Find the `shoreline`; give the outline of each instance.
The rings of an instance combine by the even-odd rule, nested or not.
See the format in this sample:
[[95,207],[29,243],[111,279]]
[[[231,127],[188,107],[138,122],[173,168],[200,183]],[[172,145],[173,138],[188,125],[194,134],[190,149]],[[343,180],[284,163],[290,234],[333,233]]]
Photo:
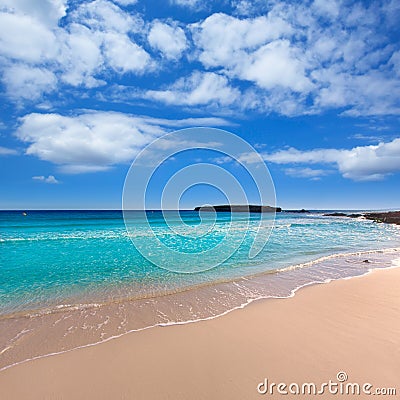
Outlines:
[[[380,267],[376,266],[365,269],[362,273],[335,278],[328,278],[320,280],[307,282],[290,290],[287,295],[277,296],[262,296],[250,299],[240,305],[227,309],[219,314],[204,317],[197,319],[179,321],[159,322],[152,325],[142,327],[137,329],[133,329],[97,342],[85,344],[71,349],[41,355],[14,363],[6,366],[0,367],[0,372],[17,365],[34,360],[64,353],[87,347],[95,346],[121,337],[129,334],[159,327],[165,327],[177,325],[183,325],[212,320],[226,315],[237,310],[243,309],[255,302],[274,300],[282,300],[294,297],[299,290],[316,285],[322,285],[337,281],[361,278],[370,274],[377,270],[388,270],[400,267],[400,258],[394,258],[390,260],[391,265]],[[234,279],[202,284],[179,291],[156,296],[147,297],[135,299],[124,299],[113,301],[107,303],[66,305],[66,308],[62,307],[53,309],[48,312],[39,313],[46,310],[33,310],[33,314],[15,315],[0,317],[0,322],[19,318],[26,319],[56,314],[61,314],[67,311],[84,311],[92,309],[101,309],[102,306],[113,305],[132,301],[147,300],[156,300],[160,298],[167,298],[171,296],[195,292],[196,290],[215,287],[221,284],[235,284],[240,279]],[[340,258],[347,256],[357,256],[371,254],[382,254],[391,253],[396,256],[400,254],[400,247],[369,250],[359,252],[339,253],[321,257],[317,259],[305,263],[292,265],[278,270],[268,271],[259,273],[246,277],[241,277],[240,280],[251,281],[253,279],[259,277],[266,277],[276,274],[299,270],[317,265],[324,261]],[[0,357],[5,351],[0,351]]]
[[[266,270],[243,276],[228,278],[222,278],[214,281],[198,283],[193,285],[185,286],[167,292],[153,293],[136,297],[122,297],[103,301],[99,300],[94,302],[85,303],[57,304],[51,306],[41,307],[2,314],[0,314],[0,321],[9,319],[20,318],[27,318],[56,313],[61,313],[70,310],[96,308],[112,304],[117,304],[127,302],[154,299],[170,296],[211,286],[234,283],[241,280],[251,280],[258,277],[280,273],[305,268],[327,261],[344,257],[348,257],[382,253],[400,252],[400,247],[388,247],[386,248],[344,252],[325,255],[309,261],[293,264],[276,269]],[[319,282],[310,282],[313,283],[321,283]]]
[[[238,329],[245,329],[244,327],[240,328],[245,320],[249,319],[255,331],[249,336],[249,331],[244,337],[242,348],[246,348],[247,344],[253,355],[254,350],[253,341],[257,338],[257,346],[258,350],[262,351],[266,350],[258,347],[265,345],[272,352],[270,339],[267,340],[269,333],[269,329],[265,325],[265,320],[262,316],[268,315],[268,320],[271,324],[271,331],[277,330],[277,322],[273,319],[279,319],[283,316],[294,318],[292,322],[293,326],[302,327],[301,323],[299,324],[298,318],[309,318],[309,314],[317,319],[312,321],[314,324],[318,324],[318,318],[322,318],[330,325],[336,335],[343,335],[345,332],[344,338],[353,346],[357,346],[359,342],[363,342],[369,331],[377,331],[377,326],[382,340],[388,333],[395,334],[400,333],[400,328],[398,322],[395,328],[386,329],[382,329],[382,325],[392,326],[393,322],[391,319],[387,320],[383,320],[381,315],[394,310],[400,311],[400,294],[394,299],[392,298],[400,281],[399,259],[397,259],[397,264],[381,270],[374,269],[359,277],[361,279],[345,278],[331,282],[326,285],[319,285],[315,284],[301,290],[296,291],[296,295],[286,299],[266,299],[263,301],[253,301],[251,305],[245,307],[220,317],[216,317],[209,320],[193,323],[187,323],[183,326],[161,326],[135,333],[125,334],[118,338],[94,345],[89,346],[79,349],[70,350],[64,353],[50,356],[46,356],[19,364],[13,366],[1,371],[0,376],[0,383],[5,390],[8,398],[22,398],[20,397],[13,397],[13,391],[12,382],[22,378],[23,383],[27,379],[30,386],[33,382],[26,377],[31,374],[36,377],[55,368],[56,372],[60,369],[73,366],[80,369],[79,363],[83,362],[86,367],[89,365],[95,371],[99,369],[96,365],[98,359],[107,371],[107,366],[103,364],[108,362],[107,354],[111,351],[121,357],[124,351],[129,351],[131,345],[137,350],[139,350],[137,341],[151,346],[152,349],[148,355],[153,361],[157,360],[163,363],[160,359],[163,353],[169,352],[168,347],[163,349],[163,340],[180,343],[180,340],[192,342],[197,344],[195,338],[204,341],[204,333],[208,331],[218,335],[219,341],[224,335],[221,336],[221,331],[228,335],[226,338],[229,343],[229,350],[237,354],[238,349],[236,341],[236,333],[230,329],[227,328],[226,324],[233,324]],[[288,343],[278,336],[274,339],[279,347],[286,346],[296,348],[295,344],[300,345],[299,341],[306,347],[312,346],[312,342],[302,342],[306,337],[294,337],[288,332],[281,332],[278,330],[281,334],[288,335],[294,343]],[[352,331],[352,326],[341,321],[341,317],[349,319],[357,326],[361,323],[367,330],[362,332],[362,336],[354,337],[347,336],[348,330]],[[378,312],[373,316],[379,324],[367,325],[372,322],[360,318],[353,308],[357,306],[362,312],[367,312],[370,308],[375,308]],[[312,311],[304,313],[304,309],[300,309],[300,316],[296,317],[297,312],[290,308],[304,302],[304,298],[308,299],[306,304],[313,304]],[[127,393],[133,390],[132,395],[141,388],[134,385],[130,385],[127,380],[121,388],[114,387],[115,393],[121,393],[123,389]],[[61,385],[59,394],[61,399],[63,393],[61,387],[64,380],[70,379],[70,377],[57,375],[56,383],[50,382],[51,389],[53,394],[57,385]],[[33,386],[30,398],[44,398],[40,395],[47,393],[47,386],[41,387]],[[126,373],[127,365],[122,364],[117,366],[117,370],[112,372],[111,380],[119,379],[115,375],[119,373],[126,377]],[[87,383],[93,379],[102,387],[98,377],[94,376],[90,368],[86,371],[87,379],[83,380]],[[172,396],[182,388],[171,386],[165,389],[167,393]],[[249,396],[245,398],[260,398],[258,393],[254,391],[255,385],[251,392],[246,392]],[[385,346],[390,346],[393,344],[397,350],[397,341],[390,335],[391,340],[385,342]],[[267,335],[265,344],[257,334],[259,328]],[[290,374],[283,374],[284,369],[280,367],[277,370],[282,371],[281,380],[285,380],[287,376],[292,376],[294,380],[296,377]],[[305,372],[300,369],[296,369],[291,372],[298,374],[297,380],[303,376]],[[182,364],[174,363],[170,367],[176,371],[181,371]],[[81,378],[78,385],[79,390],[93,390],[88,387],[82,387],[84,383]],[[357,376],[363,378],[358,371],[347,371],[351,377]],[[139,357],[137,361],[138,364],[148,365],[149,361]],[[347,310],[345,314],[336,314],[336,308],[340,305],[342,310]],[[80,397],[69,390],[67,398],[80,398]],[[309,335],[314,336],[318,333],[311,328],[306,330]],[[185,357],[188,355],[179,353],[179,360],[189,362]],[[107,398],[104,394],[97,392],[97,395],[91,398]],[[322,312],[329,311],[332,315],[326,320],[326,314],[323,318]],[[237,377],[238,380],[243,379],[243,382],[248,383],[248,376]],[[201,358],[193,348],[187,347],[190,343],[183,346],[186,350],[190,349],[195,352],[197,356]],[[346,348],[346,343],[340,342],[341,350],[338,352],[343,353],[343,348]],[[263,365],[259,361],[251,359],[246,362],[253,361],[259,367]],[[235,392],[226,391],[232,398],[237,398]],[[254,385],[258,382],[258,374],[253,375]],[[344,370],[345,365],[338,365],[336,373],[340,370]],[[394,360],[395,364],[400,366],[400,356]],[[129,365],[130,368],[137,368],[130,364],[132,360],[125,360]],[[25,384],[17,390],[28,390]],[[155,379],[151,373],[146,379],[151,380]],[[391,383],[387,380],[380,385],[388,385]],[[235,346],[231,342],[232,336],[235,337]],[[131,397],[133,398],[158,398],[150,396],[148,397]],[[391,376],[391,372],[385,369],[386,375]],[[202,384],[206,383],[207,377],[202,378]],[[239,356],[246,359],[247,355],[244,353]],[[379,377],[383,378],[379,371],[375,371]],[[282,313],[282,309],[287,311],[287,313],[280,314],[279,309]],[[371,288],[376,288],[375,293],[371,292]],[[392,381],[391,386],[395,385],[397,381]],[[214,369],[214,365],[208,365],[209,368]],[[113,398],[122,398],[115,394]],[[328,304],[334,305],[333,310]],[[226,398],[224,397],[208,397],[211,398]],[[220,346],[224,347],[223,343],[219,342]],[[163,381],[163,380],[157,373],[157,377]],[[146,389],[152,391],[149,385]],[[188,384],[183,381],[185,388]],[[377,348],[370,351],[376,352]],[[203,364],[206,360],[200,360]],[[225,355],[230,356],[228,351]],[[204,398],[194,396],[193,398]],[[379,338],[374,336],[374,340]],[[217,359],[217,364],[221,363]],[[393,370],[393,375],[397,371]],[[168,396],[159,398],[169,398]],[[348,352],[352,349],[347,348]],[[319,353],[318,357],[323,356]],[[344,297],[346,301],[342,302]],[[321,375],[319,371],[317,375]],[[394,316],[398,315],[396,312]],[[225,374],[221,372],[224,377]]]
[[[274,273],[263,273],[233,281],[209,284],[156,298],[130,302],[118,302],[92,307],[76,307],[68,309],[61,308],[55,312],[19,318],[0,319],[0,332],[11,331],[7,345],[3,339],[0,357],[4,359],[0,364],[0,372],[11,367],[35,360],[72,351],[78,349],[95,346],[119,338],[128,334],[147,330],[151,328],[185,325],[219,318],[250,305],[261,300],[271,300],[291,298],[304,287],[367,275],[376,269],[385,269],[392,268],[392,260],[398,258],[400,248],[385,249],[351,253],[341,253],[323,257],[300,265],[303,267],[290,266]],[[344,275],[327,276],[331,268],[329,261],[334,266],[349,262],[349,255],[358,261],[347,265]],[[370,256],[371,263],[364,263],[360,257],[368,255],[377,257],[375,262]],[[294,287],[287,286],[286,278],[300,282]],[[227,299],[228,303],[216,301],[214,296],[219,296],[223,299]],[[267,286],[267,292],[257,292],[262,286]],[[385,262],[380,257],[390,254],[390,258]],[[192,306],[201,311],[199,315],[192,311]],[[268,292],[268,286],[273,287],[276,293]],[[48,346],[42,347],[42,341],[46,341]],[[136,322],[138,318],[145,318],[142,322]],[[323,275],[315,276],[315,270]],[[241,291],[248,292],[243,297]],[[164,312],[170,312],[170,318]],[[350,266],[357,268],[351,271]],[[128,323],[129,319],[134,323]]]

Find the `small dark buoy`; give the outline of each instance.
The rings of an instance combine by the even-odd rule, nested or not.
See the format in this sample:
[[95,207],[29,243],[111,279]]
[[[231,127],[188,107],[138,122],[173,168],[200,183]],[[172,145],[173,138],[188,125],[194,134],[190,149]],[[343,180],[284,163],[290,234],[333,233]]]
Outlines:
[[370,263],[368,259],[367,259],[362,262],[366,263]]

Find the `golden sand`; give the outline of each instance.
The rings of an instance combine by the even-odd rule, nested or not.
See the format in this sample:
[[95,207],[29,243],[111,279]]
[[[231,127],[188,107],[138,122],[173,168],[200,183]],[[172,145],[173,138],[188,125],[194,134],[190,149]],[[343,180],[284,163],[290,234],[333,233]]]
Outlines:
[[[152,328],[144,331],[131,333],[109,342],[27,362],[0,372],[0,399],[130,399],[134,400],[181,399],[233,400],[306,398],[335,399],[364,399],[377,397],[363,393],[359,395],[329,394],[326,386],[324,395],[282,395],[274,387],[274,395],[258,393],[257,386],[267,378],[269,383],[284,383],[293,390],[305,383],[314,383],[319,390],[321,384],[329,381],[338,382],[337,374],[341,371],[346,373],[348,378],[344,383],[371,384],[370,392],[377,389],[396,388],[398,396],[388,395],[379,398],[394,399],[400,395],[400,269],[377,270],[366,276],[307,287],[298,291],[294,298],[263,300],[216,319],[189,324]],[[265,390],[265,385],[260,385],[260,391]]]

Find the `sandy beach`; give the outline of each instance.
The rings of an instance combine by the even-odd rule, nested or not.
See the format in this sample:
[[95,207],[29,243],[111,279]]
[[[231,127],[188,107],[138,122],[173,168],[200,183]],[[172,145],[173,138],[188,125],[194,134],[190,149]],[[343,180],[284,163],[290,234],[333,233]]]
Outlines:
[[[366,390],[394,388],[400,393],[398,377],[400,370],[400,291],[400,268],[374,271],[366,276],[302,288],[291,298],[259,301],[216,319],[184,325],[153,328],[145,331],[135,332],[105,343],[35,360],[9,368],[0,373],[1,398],[8,399],[249,399],[274,398],[313,398],[309,395],[279,394],[276,386],[271,396],[271,383],[283,383],[296,392],[296,382],[301,390],[303,383],[314,383],[319,391],[321,385],[330,380],[339,384],[337,373],[343,372],[348,376],[344,383],[359,383],[361,390],[360,395],[330,394],[327,386],[320,398],[371,398],[363,389],[363,385],[370,383]],[[264,395],[257,392],[266,390],[265,379],[268,379],[268,393]],[[384,398],[397,398],[393,394]]]

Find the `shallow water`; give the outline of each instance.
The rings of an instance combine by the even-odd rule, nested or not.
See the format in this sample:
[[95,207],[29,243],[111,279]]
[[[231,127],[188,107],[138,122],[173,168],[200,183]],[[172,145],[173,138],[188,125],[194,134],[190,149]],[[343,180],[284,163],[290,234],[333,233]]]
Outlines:
[[[182,323],[215,317],[262,298],[291,296],[298,288],[309,284],[365,274],[371,269],[390,267],[393,260],[400,256],[400,228],[394,225],[378,224],[360,219],[325,217],[320,214],[305,215],[284,213],[278,214],[268,242],[256,258],[249,259],[249,249],[258,227],[261,234],[269,235],[272,221],[268,218],[260,224],[259,215],[251,216],[250,221],[238,215],[231,222],[229,214],[218,215],[216,221],[204,217],[202,223],[205,233],[187,248],[186,234],[201,224],[198,213],[184,211],[181,215],[186,225],[171,226],[179,232],[174,235],[159,212],[151,213],[152,228],[168,246],[191,253],[209,248],[222,241],[226,247],[240,245],[229,259],[215,268],[201,273],[189,273],[200,265],[208,265],[212,260],[200,253],[197,264],[193,265],[193,259],[185,265],[178,265],[186,273],[175,273],[151,264],[133,246],[124,225],[121,213],[114,211],[31,212],[25,217],[16,212],[0,212],[0,368],[28,359],[92,344],[132,331],[159,325]],[[152,236],[145,224],[138,220],[135,232],[147,250],[152,248]]]
[[[175,267],[186,274],[172,272],[158,267],[145,259],[133,246],[126,231],[121,211],[33,211],[24,216],[19,212],[0,212],[0,315],[59,306],[65,304],[103,302],[127,298],[139,298],[168,293],[199,284],[232,279],[261,272],[277,270],[292,265],[302,263],[332,254],[395,247],[400,243],[400,230],[397,226],[377,224],[363,220],[324,217],[320,215],[278,214],[270,238],[263,250],[255,258],[249,259],[249,250],[260,222],[258,215],[252,215],[250,221],[239,216],[231,222],[229,213],[220,213],[209,233],[199,238],[184,236],[179,231],[190,231],[200,224],[199,214],[195,212],[182,212],[185,225],[173,218],[168,220],[179,233],[173,233],[159,211],[147,214],[153,230],[164,245],[184,254],[178,259],[161,259],[166,252],[162,248],[156,263],[173,271]],[[156,247],[152,234],[147,225],[138,220],[129,234],[135,234],[135,239],[148,253]],[[213,263],[215,254],[205,254],[204,250],[221,243],[229,256],[232,250],[238,249],[229,259],[217,267],[202,273],[190,273]],[[259,235],[268,237],[272,222],[268,218],[260,224]],[[205,219],[201,225],[207,229],[215,221]]]

